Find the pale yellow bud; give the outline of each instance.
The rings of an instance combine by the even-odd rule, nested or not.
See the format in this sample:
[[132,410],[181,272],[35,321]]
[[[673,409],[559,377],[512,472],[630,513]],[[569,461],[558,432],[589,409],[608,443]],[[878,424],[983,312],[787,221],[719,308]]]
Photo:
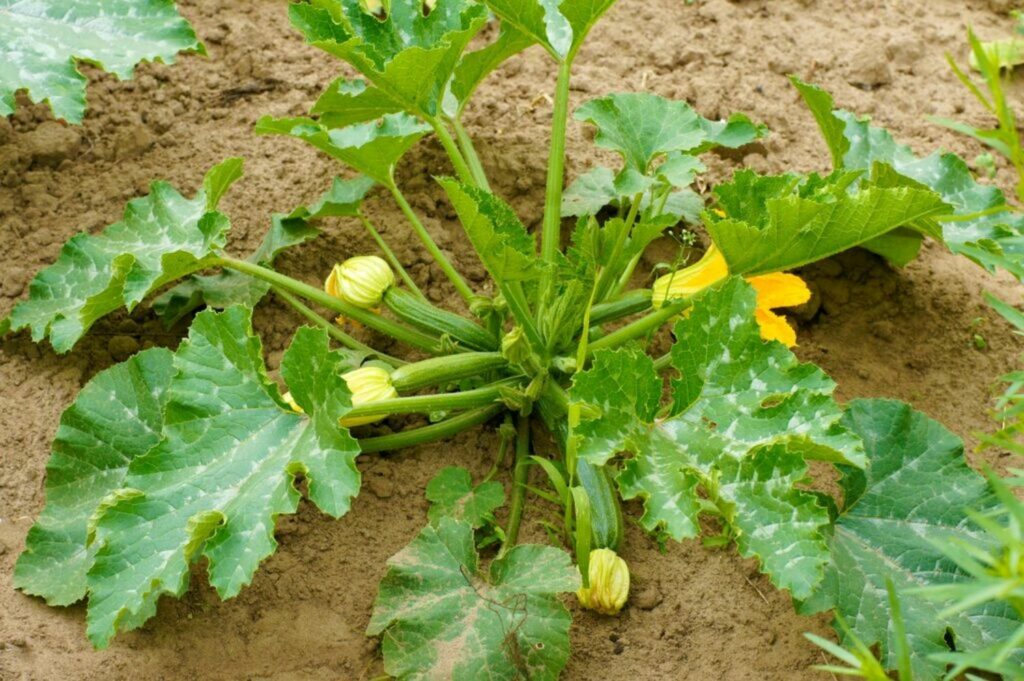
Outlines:
[[619,612],[627,600],[630,583],[629,571],[626,562],[611,549],[603,548],[591,551],[589,557],[589,587],[582,588],[577,591],[578,600],[582,606],[602,614],[613,615]]
[[290,391],[287,391],[282,396],[283,400],[290,406],[293,411],[300,414],[305,413],[303,409],[294,399]]
[[379,305],[386,290],[395,284],[395,277],[389,265],[378,256],[357,256],[348,259],[342,263],[335,265],[324,286],[327,293],[364,310]]
[[[352,395],[352,407],[379,401],[395,398],[399,395],[392,384],[389,371],[381,367],[375,366],[366,366],[348,372],[342,375]],[[339,423],[347,428],[375,422],[383,419],[387,415],[378,415],[347,418],[342,418]]]

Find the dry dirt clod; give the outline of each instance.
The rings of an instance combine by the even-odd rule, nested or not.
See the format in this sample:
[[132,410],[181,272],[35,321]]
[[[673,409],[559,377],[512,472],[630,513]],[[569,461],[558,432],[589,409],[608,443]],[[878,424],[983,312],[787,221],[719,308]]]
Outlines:
[[854,86],[869,90],[891,83],[892,77],[885,49],[881,45],[873,44],[866,44],[851,55],[847,69],[847,81]]
[[55,121],[45,121],[34,130],[25,134],[22,139],[23,145],[35,164],[50,167],[56,167],[64,160],[72,158],[77,154],[81,141],[80,133],[75,129]]
[[139,344],[138,340],[130,336],[122,335],[116,335],[111,338],[108,343],[107,349],[113,359],[118,362],[124,361],[136,353],[139,349]]

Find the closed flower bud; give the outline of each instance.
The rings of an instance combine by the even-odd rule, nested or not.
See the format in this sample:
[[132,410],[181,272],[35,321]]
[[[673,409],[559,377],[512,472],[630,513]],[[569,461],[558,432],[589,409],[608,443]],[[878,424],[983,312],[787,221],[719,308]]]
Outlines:
[[282,395],[283,400],[289,405],[293,411],[300,414],[304,413],[303,409],[294,399],[294,398],[289,390]]
[[[375,366],[365,366],[345,373],[342,376],[352,395],[352,403],[353,407],[383,400],[397,398],[397,392],[392,383],[389,371],[381,367]],[[387,415],[372,415],[367,416],[348,418],[342,418],[339,423],[347,428],[375,422],[383,419]]]
[[603,548],[591,551],[589,557],[589,587],[583,587],[577,591],[578,600],[582,606],[602,614],[611,615],[617,614],[626,602],[629,592],[630,578],[627,563],[611,549]]
[[501,352],[503,357],[510,362],[514,364],[519,364],[525,361],[530,354],[530,348],[522,328],[517,326],[502,337],[501,344]]
[[324,286],[327,293],[364,310],[379,305],[385,292],[395,283],[395,277],[389,265],[382,259],[376,256],[357,256],[348,259],[342,263],[335,265]]

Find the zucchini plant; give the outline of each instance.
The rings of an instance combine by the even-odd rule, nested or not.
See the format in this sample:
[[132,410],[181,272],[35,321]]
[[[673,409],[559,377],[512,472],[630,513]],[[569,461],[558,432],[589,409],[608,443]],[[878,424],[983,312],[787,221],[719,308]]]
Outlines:
[[[500,444],[487,478],[475,482],[464,468],[443,468],[425,490],[431,504],[425,527],[387,565],[367,632],[381,637],[385,670],[396,678],[557,678],[568,659],[570,614],[563,594],[575,592],[579,604],[611,617],[629,602],[622,500],[637,500],[638,523],[657,541],[702,540],[750,558],[806,611],[833,610],[865,646],[880,645],[887,668],[895,668],[888,590],[898,591],[910,637],[909,662],[924,679],[943,675],[942,652],[984,650],[1020,627],[1019,613],[989,602],[949,611],[911,588],[956,582],[963,573],[936,549],[937,540],[988,541],[960,506],[986,507],[995,498],[985,479],[967,467],[957,438],[905,405],[880,399],[838,404],[828,375],[792,354],[797,332],[779,311],[807,301],[811,290],[792,270],[859,245],[903,266],[929,236],[990,266],[998,239],[1014,244],[1001,193],[976,185],[959,158],[914,160],[882,131],[833,108],[828,93],[794,79],[821,126],[836,166],[828,173],[761,175],[744,169],[703,197],[692,188],[708,151],[753,143],[768,131],[742,114],[709,121],[684,103],[645,93],[607,94],[576,107],[574,119],[596,131],[593,143],[618,155],[619,166],[592,168],[564,187],[571,70],[588,33],[614,0],[310,1],[289,6],[290,21],[311,44],[346,62],[363,76],[332,81],[304,118],[261,118],[255,131],[308,143],[356,173],[335,180],[316,204],[273,217],[263,243],[245,259],[226,252],[230,223],[217,204],[243,172],[240,158],[213,167],[191,198],[160,181],[101,234],[73,236],[4,322],[65,353],[104,315],[148,301],[169,324],[196,314],[178,350],[151,348],[96,375],[62,416],[47,469],[47,500],[16,566],[15,585],[55,606],[87,600],[86,633],[98,648],[153,617],[160,597],[187,591],[191,565],[205,558],[209,582],[223,599],[237,595],[275,548],[275,518],[296,509],[301,493],[331,517],[344,516],[360,486],[358,457],[436,442],[473,427],[498,427]],[[504,61],[535,45],[557,65],[541,234],[531,234],[511,207],[494,191],[462,117],[480,82]],[[394,171],[405,154],[432,133],[447,153],[453,174],[435,178],[490,278],[472,287],[403,194]],[[380,250],[345,260],[311,284],[274,268],[277,253],[315,238],[318,218],[347,215],[368,231]],[[360,206],[377,187],[394,200],[452,295],[450,310],[432,304]],[[251,310],[269,293],[309,321],[297,330],[275,376],[267,370]],[[645,272],[647,247],[668,234],[687,244],[700,225],[712,242],[692,265],[687,245],[667,271]],[[402,414],[428,414],[430,424],[381,435],[366,426]],[[839,470],[843,495],[835,500],[811,472],[813,462]],[[549,529],[547,545],[519,542],[524,520]],[[370,346],[358,326],[394,340],[384,349]],[[540,456],[537,437],[555,440],[558,456]]]

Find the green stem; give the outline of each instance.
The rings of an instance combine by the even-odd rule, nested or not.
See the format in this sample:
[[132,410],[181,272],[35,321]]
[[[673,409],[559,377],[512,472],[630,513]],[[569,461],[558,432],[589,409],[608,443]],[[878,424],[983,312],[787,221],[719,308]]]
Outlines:
[[450,159],[457,174],[462,182],[474,186],[480,186],[477,181],[454,139],[451,136],[444,123],[440,118],[434,117],[426,120],[432,126],[442,145]]
[[395,200],[424,245],[459,293],[468,304],[475,296],[472,290],[437,245],[424,226],[392,178],[388,184],[388,188],[391,192]]
[[639,252],[633,256],[620,276],[618,280],[609,293],[609,298],[618,296],[623,289],[627,286],[636,268],[640,261],[643,253]]
[[469,352],[456,355],[432,358],[405,365],[391,373],[391,382],[398,392],[412,392],[427,387],[445,384],[465,378],[478,376],[488,371],[507,367],[507,362],[499,352]]
[[471,390],[437,394],[420,395],[381,400],[359,405],[345,414],[345,418],[412,413],[428,413],[442,411],[472,409],[489,406],[500,399],[502,388],[518,383],[520,379],[505,379],[494,384]]
[[442,344],[435,338],[353,305],[331,295],[320,289],[256,264],[227,256],[221,256],[214,264],[236,270],[267,282],[276,287],[305,298],[378,331],[410,345],[427,351],[433,354],[442,354]]
[[[617,347],[625,343],[653,332],[669,320],[691,305],[691,300],[678,300],[662,307],[658,310],[614,331],[606,336],[597,340],[590,344],[590,354],[601,349]],[[583,368],[578,366],[578,370]]]
[[469,166],[477,185],[482,189],[490,192],[490,186],[484,169],[476,150],[472,139],[463,125],[459,117],[456,117],[451,120],[460,149]]
[[[567,122],[569,105],[569,89],[571,77],[572,59],[567,58],[560,63],[554,101],[551,138],[549,154],[544,213],[542,227],[542,260],[549,265],[538,289],[541,301],[545,301],[550,293],[555,261],[561,245],[561,207],[564,173]],[[538,308],[538,315],[542,314],[541,304]]]
[[410,289],[421,299],[426,300],[425,296],[379,233],[366,216],[359,210],[357,214],[362,223],[370,234],[395,270]]
[[671,366],[671,359],[672,361],[671,353],[666,353],[654,361],[654,367],[656,371],[661,371]]
[[505,408],[503,404],[494,404],[489,406],[464,413],[429,426],[387,435],[362,439],[359,440],[360,448],[362,453],[369,453],[395,450],[418,445],[446,438],[486,422]]
[[406,364],[404,361],[376,350],[351,336],[340,329],[330,321],[321,316],[303,303],[297,298],[280,287],[273,287],[274,293],[286,302],[305,318],[314,324],[326,330],[329,336],[350,349],[366,353],[379,359],[389,364],[393,367],[400,367]]
[[522,327],[531,345],[535,350],[541,351],[545,348],[544,343],[531,315],[528,303],[520,282],[514,281],[500,286],[509,310],[515,319]]
[[616,320],[649,309],[651,305],[651,291],[647,289],[638,289],[628,292],[613,300],[607,302],[594,305],[591,311],[590,325],[597,325]]
[[516,544],[523,514],[526,489],[528,480],[530,441],[530,418],[519,414],[517,424],[516,450],[513,476],[513,486],[510,504],[509,519],[505,539],[497,557],[503,556],[512,547]]
[[643,194],[637,194],[633,199],[628,215],[614,245],[606,265],[600,273],[597,284],[597,299],[603,301],[608,293],[608,287],[612,282],[615,270],[622,251],[636,218]]

